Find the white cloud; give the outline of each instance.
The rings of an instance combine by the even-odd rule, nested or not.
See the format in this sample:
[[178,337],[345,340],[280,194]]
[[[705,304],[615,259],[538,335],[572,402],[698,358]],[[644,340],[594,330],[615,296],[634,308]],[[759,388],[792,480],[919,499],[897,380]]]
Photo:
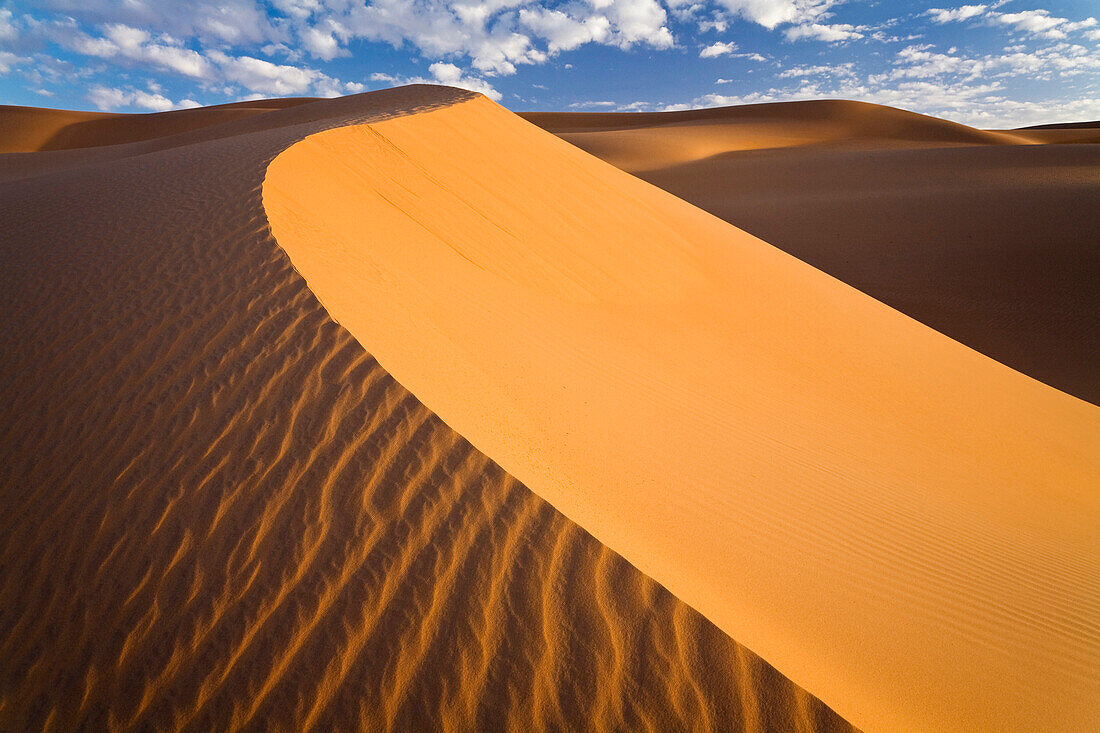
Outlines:
[[10,42],[15,40],[19,34],[13,18],[13,14],[11,10],[0,7],[0,42],[5,41]]
[[588,101],[572,103],[568,106],[573,109],[596,108],[613,108],[618,106],[618,103],[611,101],[602,100],[598,101]]
[[673,45],[673,38],[666,25],[667,14],[658,0],[574,0],[551,9],[527,0],[491,0],[467,3],[438,0],[375,0],[369,5],[355,5],[339,20],[350,36],[389,43],[397,48],[408,42],[429,58],[441,59],[461,55],[468,56],[473,67],[484,73],[506,75],[515,73],[518,65],[543,63],[552,55],[591,42],[626,48],[639,44],[665,49]]
[[673,44],[673,37],[666,26],[667,16],[663,7],[655,0],[589,0],[593,7],[602,13],[610,21],[613,31],[613,42],[625,49],[637,43],[641,43],[657,48],[670,48]]
[[18,56],[10,52],[0,51],[0,74],[7,74],[14,66],[28,60]]
[[441,84],[466,89],[480,93],[496,101],[500,101],[503,97],[493,86],[483,79],[466,74],[461,68],[451,63],[438,62],[428,66],[432,78],[399,76],[383,73],[373,73],[370,77],[372,81],[388,83],[395,86],[410,84]]
[[104,36],[93,37],[78,31],[60,34],[55,37],[64,45],[81,54],[108,59],[121,59],[140,64],[146,64],[199,79],[209,79],[212,74],[212,68],[208,60],[194,50],[181,47],[174,39],[164,37],[155,41],[147,31],[121,24],[111,24],[104,27]]
[[945,24],[951,22],[956,22],[966,20],[981,15],[988,9],[988,5],[966,5],[952,9],[941,9],[935,8],[925,11],[924,15],[930,16],[933,21],[938,24]]
[[778,74],[779,78],[791,78],[814,77],[828,76],[829,77],[855,77],[854,66],[851,62],[847,63],[830,66],[822,65],[789,67]]
[[832,43],[863,38],[862,28],[846,24],[833,24],[809,23],[788,28],[784,32],[785,37],[789,40],[810,39],[819,40]]
[[571,50],[589,42],[603,42],[611,32],[610,22],[605,16],[592,16],[582,19],[575,18],[559,10],[549,10],[542,8],[524,8],[519,11],[520,23],[545,40],[551,53]]
[[699,54],[699,58],[713,58],[731,54],[737,50],[737,45],[732,42],[726,43],[720,42],[716,42],[703,48]]
[[466,89],[480,93],[496,101],[501,99],[502,95],[484,80],[466,75],[460,68],[453,64],[438,62],[429,66],[429,70],[437,83]]
[[1069,19],[1053,16],[1045,9],[1027,10],[1014,13],[991,13],[990,17],[994,22],[1010,26],[1018,30],[1048,39],[1064,39],[1069,34],[1096,27],[1100,22],[1092,16],[1080,21],[1070,21]]
[[817,20],[832,6],[845,0],[718,0],[718,3],[733,13],[772,30],[783,23],[802,23]]
[[1042,33],[1047,32],[1067,21],[1068,19],[1051,17],[1048,10],[1030,10],[1015,13],[999,14],[994,15],[997,22],[1008,25],[1013,25],[1019,29],[1035,33]]
[[1000,78],[1023,77],[1034,80],[1052,80],[1056,75],[1072,76],[1092,70],[1100,70],[1100,49],[1089,49],[1078,44],[1060,43],[1026,51],[1021,47],[1007,48],[1006,53],[975,56],[959,55],[954,47],[947,53],[936,52],[928,45],[908,47],[897,53],[894,69],[887,73],[870,77],[873,81],[909,78],[921,79],[950,76],[967,82],[981,78]]
[[112,111],[125,107],[137,107],[157,112],[199,106],[197,102],[189,99],[184,99],[177,103],[156,92],[148,92],[131,88],[124,89],[101,86],[94,86],[87,95],[88,100],[101,110],[106,111]]
[[[931,9],[923,12],[937,24],[943,24],[977,18],[984,18],[987,22],[1011,27],[1019,31],[1050,39],[1064,39],[1068,34],[1095,28],[1100,22],[1095,17],[1089,17],[1079,21],[1071,21],[1067,18],[1053,16],[1047,9],[1023,10],[1012,13],[1003,13],[995,11],[1009,0],[1000,0],[992,5],[966,5],[952,9]],[[1093,32],[1089,31],[1085,37],[1091,37]]]
[[340,56],[349,56],[350,52],[343,48],[339,39],[347,37],[347,33],[343,26],[329,19],[324,25],[324,29],[316,26],[306,28],[301,35],[301,43],[312,56],[328,61]]
[[308,92],[315,84],[324,82],[331,79],[317,70],[307,68],[277,64],[258,58],[247,56],[232,57],[220,51],[211,51],[209,57],[217,63],[224,78],[233,83],[239,84],[250,91],[277,96],[299,95]]

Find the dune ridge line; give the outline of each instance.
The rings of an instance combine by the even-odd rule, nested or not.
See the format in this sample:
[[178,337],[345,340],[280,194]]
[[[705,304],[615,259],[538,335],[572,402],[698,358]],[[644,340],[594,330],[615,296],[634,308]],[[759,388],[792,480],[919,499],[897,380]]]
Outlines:
[[1100,565],[1095,528],[1100,522],[1100,409],[1031,379],[973,351],[692,206],[587,155],[480,97],[447,108],[315,134],[282,152],[266,170],[263,203],[276,240],[329,312],[434,412],[536,493],[858,726],[868,730],[1088,729],[1100,723]]

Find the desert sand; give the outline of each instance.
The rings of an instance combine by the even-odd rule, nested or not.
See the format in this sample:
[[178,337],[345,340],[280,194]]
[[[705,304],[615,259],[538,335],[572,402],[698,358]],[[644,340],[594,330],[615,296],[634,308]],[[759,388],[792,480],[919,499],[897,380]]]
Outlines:
[[310,134],[336,126],[411,114],[470,98],[468,93],[434,87],[416,87],[331,101],[250,105],[266,112],[226,116],[220,109],[100,118],[95,147],[34,152],[28,140],[89,140],[61,124],[46,136],[36,120],[66,117],[50,111],[0,110],[7,132],[24,125],[22,152],[0,156],[7,183],[0,183],[0,350],[0,730],[492,730],[577,729],[849,730],[844,720],[499,468],[410,394],[323,308],[271,235],[260,196],[266,166],[279,152]]
[[[422,85],[326,101],[263,105],[230,118],[127,116],[61,150],[31,150],[66,136],[64,125],[0,158],[3,273],[4,422],[0,427],[0,514],[14,518],[0,525],[0,728],[94,728],[840,730],[1088,730],[1100,726],[1100,408],[990,358],[735,226],[586,153],[476,94]],[[887,123],[841,130],[824,147],[872,149],[885,137],[904,150],[1043,149],[1043,131],[981,132],[937,120],[937,138],[922,139],[908,113],[893,110]],[[770,150],[767,136],[814,138],[798,116],[787,131],[780,116],[742,146]],[[675,147],[651,142],[652,154],[675,166]]]
[[990,359],[682,200],[606,164],[479,97],[446,108],[312,135],[279,155],[268,169],[262,194],[273,234],[327,310],[430,409],[537,494],[861,729],[872,730],[1090,729],[1100,722],[1100,556],[1096,528],[1100,522],[1100,409]]
[[1095,285],[1100,276],[1100,144],[1100,130],[1093,122],[989,132],[884,106],[844,101],[810,101],[667,113],[532,113],[524,116],[568,141],[767,241],[883,302],[1005,364],[1078,397],[1100,405],[1100,296]]

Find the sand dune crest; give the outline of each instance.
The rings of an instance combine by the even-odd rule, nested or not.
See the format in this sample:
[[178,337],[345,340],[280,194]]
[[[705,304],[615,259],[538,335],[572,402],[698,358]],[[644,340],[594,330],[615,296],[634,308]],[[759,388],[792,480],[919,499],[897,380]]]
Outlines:
[[560,510],[859,726],[871,730],[1088,729],[1100,724],[1100,568],[1095,528],[1100,522],[1100,409],[1010,370],[686,203],[566,145],[480,97],[444,109],[315,134],[276,157],[264,182],[264,202],[275,236],[326,308],[403,383],[447,422]]

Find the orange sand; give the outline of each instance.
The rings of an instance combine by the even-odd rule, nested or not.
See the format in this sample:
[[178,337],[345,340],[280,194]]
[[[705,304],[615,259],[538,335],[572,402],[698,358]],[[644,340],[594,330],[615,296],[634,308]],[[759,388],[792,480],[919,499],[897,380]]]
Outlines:
[[530,113],[524,116],[570,142],[751,233],[996,360],[1079,397],[1100,405],[1100,293],[1095,284],[1100,277],[1100,144],[1100,127],[1085,125],[989,132],[882,106],[844,101],[813,101],[654,114],[578,113]]
[[262,199],[275,236],[328,311],[402,383],[452,427],[582,527],[860,727],[870,730],[1091,730],[1100,726],[1100,409],[1007,368],[751,236],[531,126],[486,99],[477,98],[448,107],[312,135],[279,155],[267,170]]
[[[847,731],[847,723],[508,475],[425,408],[328,316],[269,233],[259,194],[266,166],[283,148],[329,127],[404,115],[469,98],[468,93],[434,87],[409,88],[304,104],[228,119],[220,109],[189,111],[185,131],[156,116],[112,116],[98,147],[0,155],[0,328],[0,688],[0,730],[654,730]],[[63,125],[48,134],[72,141],[85,138]]]

